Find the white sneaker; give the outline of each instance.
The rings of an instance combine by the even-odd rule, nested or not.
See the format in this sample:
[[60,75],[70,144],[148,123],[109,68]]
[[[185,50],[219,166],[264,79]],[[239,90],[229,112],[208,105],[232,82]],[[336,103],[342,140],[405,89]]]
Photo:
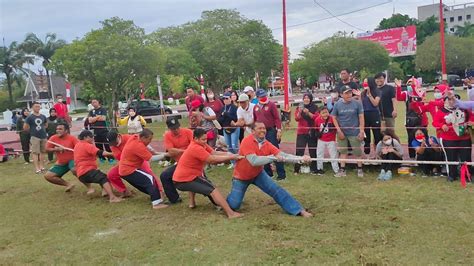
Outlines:
[[229,170],[234,168],[234,166],[235,165],[231,164],[226,168]]
[[346,177],[346,171],[341,169],[333,176],[338,177]]
[[386,173],[384,169],[382,169],[380,173],[381,174],[379,174],[377,179],[382,181],[386,179],[385,178]]
[[362,169],[358,169],[357,172],[357,176],[360,177],[364,177],[364,174]]

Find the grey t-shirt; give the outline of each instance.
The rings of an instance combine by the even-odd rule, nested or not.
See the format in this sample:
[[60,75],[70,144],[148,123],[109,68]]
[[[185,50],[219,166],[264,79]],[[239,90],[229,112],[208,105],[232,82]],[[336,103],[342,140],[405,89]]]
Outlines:
[[364,113],[363,107],[361,102],[353,99],[349,102],[345,103],[343,99],[341,99],[335,103],[331,114],[336,118],[345,136],[356,136],[360,133],[359,126],[359,115]]
[[32,137],[36,137],[41,139],[45,139],[47,138],[47,134],[45,126],[47,121],[47,118],[43,115],[41,114],[37,116],[33,114],[32,114],[26,118],[25,123],[29,124],[30,130],[30,134]]

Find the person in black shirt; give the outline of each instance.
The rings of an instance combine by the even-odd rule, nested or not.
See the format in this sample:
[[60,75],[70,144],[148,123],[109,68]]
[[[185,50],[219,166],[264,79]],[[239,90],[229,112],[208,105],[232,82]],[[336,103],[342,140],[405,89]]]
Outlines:
[[350,71],[347,69],[342,69],[340,73],[340,78],[341,80],[336,84],[335,89],[340,93],[338,94],[342,95],[342,91],[341,91],[344,86],[348,86],[352,89],[354,90],[358,90],[359,88],[358,84],[352,81],[351,80]]
[[[91,104],[94,108],[89,112],[87,120],[90,127],[94,133],[94,139],[96,147],[101,150],[111,152],[107,139],[108,130],[106,121],[107,119],[107,110],[101,106],[99,100],[95,99],[91,99]],[[105,161],[105,157],[99,157],[101,161]]]
[[381,95],[379,107],[381,116],[382,131],[385,127],[385,131],[389,131],[392,136],[400,143],[399,137],[395,133],[395,118],[397,117],[396,102],[396,92],[394,87],[385,83],[386,75],[383,73],[377,73],[374,77],[377,87],[380,91]]

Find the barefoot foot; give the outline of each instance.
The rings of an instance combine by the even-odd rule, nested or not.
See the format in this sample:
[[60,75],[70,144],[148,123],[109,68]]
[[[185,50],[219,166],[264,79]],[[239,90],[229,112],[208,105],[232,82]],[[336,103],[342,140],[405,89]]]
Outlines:
[[156,209],[161,209],[166,208],[169,206],[166,204],[156,204],[158,205],[153,205],[153,207],[151,208]]
[[237,212],[233,212],[232,214],[228,215],[228,218],[231,219],[240,218],[244,216],[244,214]]
[[311,213],[305,210],[302,210],[300,213],[301,216],[307,218],[308,218],[315,216]]
[[73,183],[68,183],[70,184],[66,187],[65,192],[71,192],[71,191],[75,186],[75,184]]
[[95,193],[95,189],[94,188],[90,188],[88,189],[86,194],[89,195],[91,195]]
[[123,201],[124,199],[117,197],[113,197],[115,198],[110,198],[109,201],[111,203],[117,203]]

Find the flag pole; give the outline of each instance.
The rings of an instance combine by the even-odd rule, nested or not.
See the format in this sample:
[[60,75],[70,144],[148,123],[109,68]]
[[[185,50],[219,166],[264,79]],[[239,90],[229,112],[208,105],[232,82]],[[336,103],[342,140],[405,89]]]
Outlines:
[[288,81],[289,76],[288,69],[288,52],[287,45],[286,24],[286,0],[282,0],[283,4],[283,72],[284,80],[283,78],[284,84],[284,106],[283,110],[288,113],[290,109],[289,106],[289,88],[288,84],[289,80]]
[[440,32],[440,39],[441,53],[441,57],[442,77],[442,82],[443,84],[447,84],[447,80],[446,63],[445,43],[445,33],[444,28],[443,9],[443,5],[442,0],[440,0],[439,9]]

